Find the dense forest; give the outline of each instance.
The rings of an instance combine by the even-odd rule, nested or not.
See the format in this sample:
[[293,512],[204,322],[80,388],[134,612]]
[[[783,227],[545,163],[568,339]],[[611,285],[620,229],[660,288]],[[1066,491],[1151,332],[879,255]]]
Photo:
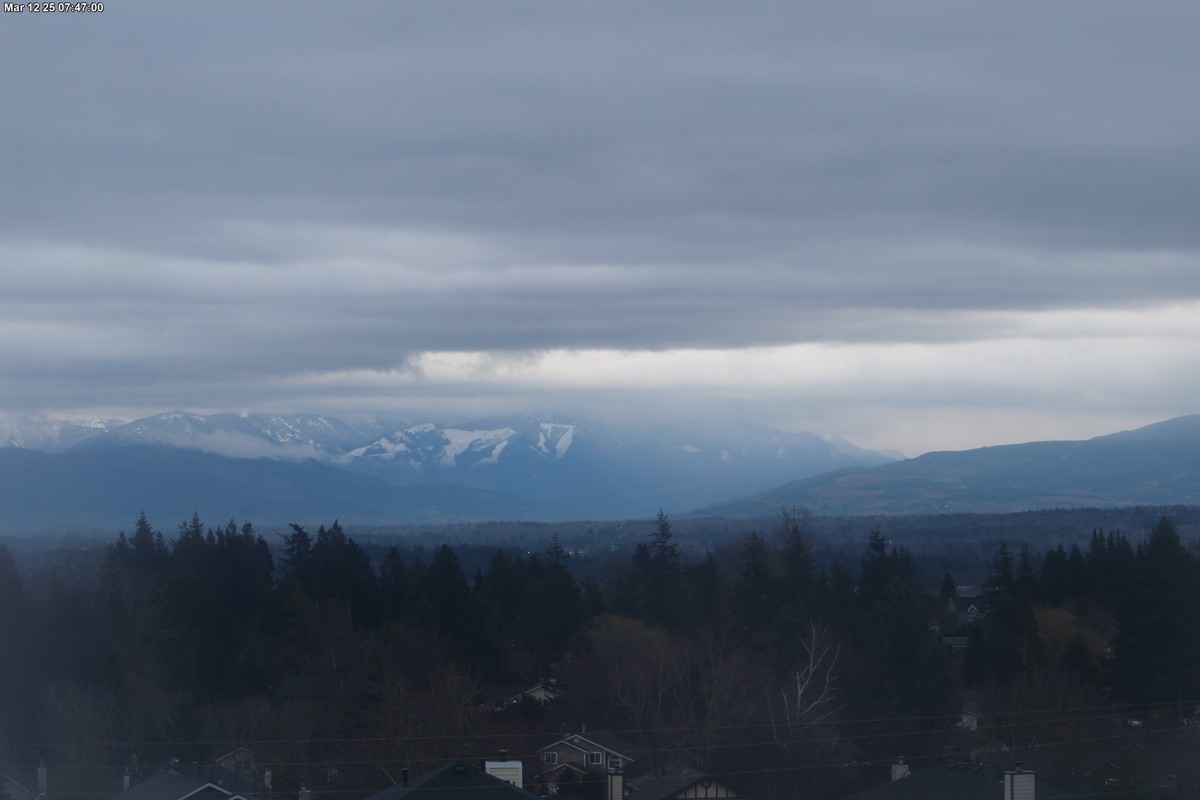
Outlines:
[[[917,765],[949,756],[968,760],[1015,756],[1049,771],[1101,777],[1112,792],[1148,788],[1159,760],[1196,743],[1183,739],[1200,700],[1200,545],[1185,542],[1167,517],[1139,536],[1097,529],[1048,550],[998,545],[988,559],[986,585],[967,593],[939,561],[889,541],[880,525],[857,531],[854,552],[828,546],[805,511],[789,510],[768,525],[702,550],[682,548],[666,514],[644,527],[631,551],[581,554],[550,533],[539,548],[497,547],[464,559],[462,548],[361,544],[336,522],[311,530],[296,524],[270,543],[249,524],[208,527],[195,515],[168,538],[143,517],[101,549],[66,548],[21,571],[9,547],[0,542],[0,765],[28,773],[45,764],[60,797],[109,797],[123,774],[171,761],[202,762],[228,742],[248,745],[282,792],[305,784],[318,795],[353,798],[394,783],[402,767],[418,773],[451,758],[483,758],[502,750],[529,759],[556,734],[582,727],[615,731],[645,747],[658,769],[678,760],[718,775],[753,798],[836,797],[877,781],[898,754]],[[554,699],[495,705],[499,687],[541,681]],[[1151,749],[1128,748],[1131,737],[1161,737]],[[583,781],[575,793],[589,799],[600,786]]]

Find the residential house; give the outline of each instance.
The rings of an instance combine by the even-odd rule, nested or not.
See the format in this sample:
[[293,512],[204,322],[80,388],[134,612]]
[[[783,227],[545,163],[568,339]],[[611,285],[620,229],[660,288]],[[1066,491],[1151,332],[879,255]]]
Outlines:
[[255,782],[250,782],[216,765],[185,765],[173,764],[135,783],[126,775],[127,787],[113,796],[109,800],[261,800],[262,785]]
[[450,763],[421,775],[410,781],[406,778],[399,784],[372,795],[367,800],[536,800],[537,796],[507,780],[495,776],[479,768],[460,761]]
[[1019,767],[1010,769],[976,764],[945,764],[912,772],[902,760],[892,768],[892,780],[848,796],[844,800],[984,800],[1077,800],[1097,795],[1096,789],[1081,779],[1072,777],[1045,777]]
[[629,781],[650,772],[650,765],[644,750],[637,745],[609,732],[585,730],[579,733],[567,735],[537,751],[542,765],[541,776],[551,794],[556,792],[557,786],[568,774],[581,775],[590,771],[603,774],[613,771],[622,773],[624,780]]
[[511,684],[494,686],[485,692],[481,699],[480,705],[496,711],[501,711],[526,702],[534,702],[540,705],[547,703],[554,699],[559,693],[542,681],[532,683]]
[[40,794],[44,795],[45,791],[44,786],[39,792],[37,775],[27,775],[16,770],[4,769],[0,774],[0,794],[6,793],[11,800],[36,800]]
[[665,774],[660,776],[648,773],[625,783],[625,796],[633,800],[707,800],[715,798],[739,798],[739,794],[722,783],[713,776],[682,764],[678,764],[668,768]]
[[973,624],[986,616],[989,607],[981,596],[961,596],[957,595],[946,600],[946,610],[959,628],[963,626]]
[[543,767],[541,776],[550,794],[555,794],[567,780],[591,773],[589,780],[604,776],[607,785],[606,796],[609,800],[712,800],[739,797],[738,793],[711,775],[680,762],[670,763],[657,775],[652,769],[647,753],[637,745],[614,734],[602,731],[584,731],[563,738],[539,750]]

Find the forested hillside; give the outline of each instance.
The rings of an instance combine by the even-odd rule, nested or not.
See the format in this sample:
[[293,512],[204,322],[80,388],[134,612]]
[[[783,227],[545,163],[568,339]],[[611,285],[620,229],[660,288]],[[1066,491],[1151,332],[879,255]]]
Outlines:
[[[862,531],[855,560],[820,558],[807,514],[787,511],[771,524],[699,556],[684,554],[665,514],[646,527],[632,554],[582,562],[553,537],[540,551],[499,549],[469,575],[454,548],[387,548],[376,559],[336,522],[313,531],[292,525],[274,550],[251,524],[208,527],[196,516],[167,537],[142,516],[130,533],[95,551],[66,550],[21,573],[8,547],[0,544],[0,626],[5,678],[0,687],[0,764],[28,772],[44,761],[61,797],[109,797],[125,771],[178,760],[204,761],[223,743],[247,744],[282,792],[306,785],[322,798],[357,797],[388,785],[402,767],[421,772],[450,758],[481,758],[506,748],[537,774],[536,749],[567,729],[610,730],[640,743],[658,768],[678,759],[718,775],[751,797],[835,797],[877,780],[898,754],[917,764],[953,753],[969,759],[1002,752],[1055,771],[1108,776],[1128,789],[1152,774],[1153,758],[1129,756],[1130,737],[1179,737],[1200,698],[1200,553],[1164,518],[1142,536],[1094,530],[1085,547],[997,549],[985,591],[964,596],[949,573],[932,583],[921,560],[877,528]],[[498,687],[538,681],[552,688],[553,701],[495,706]],[[965,596],[981,613],[974,623],[957,613]],[[589,798],[598,785],[583,782],[578,793]]]

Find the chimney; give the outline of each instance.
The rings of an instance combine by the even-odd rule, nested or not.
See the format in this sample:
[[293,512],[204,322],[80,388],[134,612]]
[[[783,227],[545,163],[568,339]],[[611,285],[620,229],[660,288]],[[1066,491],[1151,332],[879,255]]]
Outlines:
[[407,787],[409,782],[409,769],[405,766],[401,771],[401,783],[402,787]]
[[1018,762],[1014,770],[1004,772],[1004,800],[1035,800],[1035,773],[1031,771],[1025,771],[1022,764]]
[[47,792],[47,771],[43,760],[39,765],[37,772],[37,788],[38,794],[44,796]]
[[273,777],[271,768],[265,768],[263,775],[263,785],[266,790],[266,794],[269,799],[273,793],[273,787],[272,785]]
[[624,800],[623,773],[621,769],[609,769],[607,779],[607,792],[605,800]]
[[[895,764],[891,764],[891,780],[894,781],[901,779],[910,775],[910,766],[905,763],[903,756],[900,756]],[[1011,800],[1009,797],[1005,800]]]
[[123,776],[122,785],[124,790],[128,790],[131,785],[131,772],[129,767],[126,767],[123,772]]
[[312,800],[312,791],[308,788],[306,784],[301,784],[298,795],[298,800]]

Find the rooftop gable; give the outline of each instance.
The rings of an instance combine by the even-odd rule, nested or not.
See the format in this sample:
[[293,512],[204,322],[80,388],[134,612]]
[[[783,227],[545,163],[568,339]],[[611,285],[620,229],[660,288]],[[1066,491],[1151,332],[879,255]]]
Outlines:
[[448,800],[536,800],[537,796],[500,779],[486,773],[477,767],[459,761],[449,763],[419,776],[407,783],[394,786],[370,796],[368,800]]

